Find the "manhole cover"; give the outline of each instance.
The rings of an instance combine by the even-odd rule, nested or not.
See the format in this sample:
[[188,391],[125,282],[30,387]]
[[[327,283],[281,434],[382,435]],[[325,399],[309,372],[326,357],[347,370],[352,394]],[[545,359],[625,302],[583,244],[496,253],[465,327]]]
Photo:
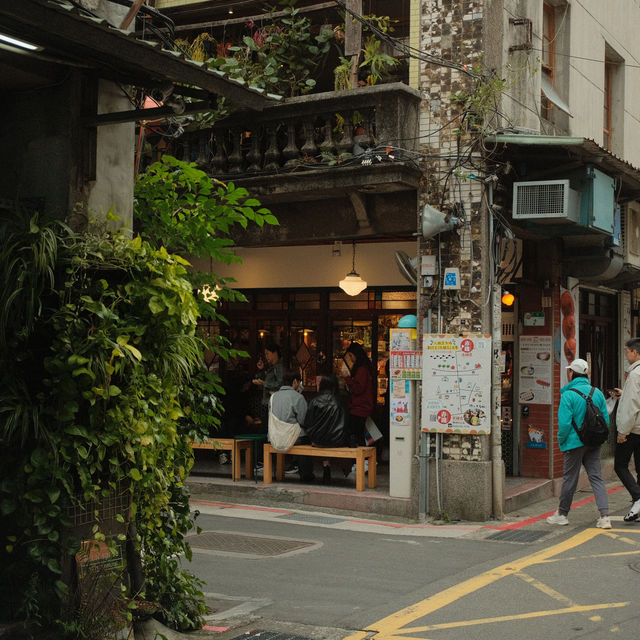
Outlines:
[[344,522],[344,518],[327,517],[327,516],[307,514],[292,513],[290,514],[285,514],[278,516],[278,518],[287,520],[309,522],[317,524],[334,524]]
[[288,633],[260,631],[254,631],[249,633],[234,637],[232,640],[313,640],[310,638],[297,635],[292,635]]
[[197,535],[186,536],[186,539],[194,550],[214,551],[255,556],[277,556],[320,545],[315,542],[262,536],[248,535],[238,533],[207,531]]
[[487,537],[486,540],[494,540],[521,543],[527,543],[536,541],[550,534],[550,531],[540,531],[508,530],[504,530]]

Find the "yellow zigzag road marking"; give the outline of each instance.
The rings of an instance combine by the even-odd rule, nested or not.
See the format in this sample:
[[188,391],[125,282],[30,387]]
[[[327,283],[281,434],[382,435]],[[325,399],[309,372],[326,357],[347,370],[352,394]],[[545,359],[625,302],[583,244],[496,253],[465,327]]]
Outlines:
[[[492,569],[444,590],[417,603],[402,609],[368,626],[369,632],[377,631],[376,640],[393,640],[399,638],[406,640],[425,640],[411,638],[403,634],[437,628],[445,628],[436,626],[403,629],[418,620],[470,594],[503,578],[522,573],[525,568],[542,563],[560,554],[584,544],[603,532],[599,529],[589,528],[578,533],[570,538],[550,547]],[[545,612],[535,612],[531,614],[521,614],[506,618],[497,618],[492,620],[504,620],[555,614],[615,606],[619,607],[626,606],[628,602],[603,605],[595,605]],[[363,640],[368,637],[368,632],[356,632],[343,640]],[[451,623],[462,626],[467,623]]]

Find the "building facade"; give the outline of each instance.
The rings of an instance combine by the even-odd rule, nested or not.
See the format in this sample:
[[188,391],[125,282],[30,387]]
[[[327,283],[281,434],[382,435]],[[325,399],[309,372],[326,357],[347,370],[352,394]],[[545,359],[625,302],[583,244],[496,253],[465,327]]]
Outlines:
[[[197,162],[214,177],[243,185],[275,213],[280,226],[251,232],[237,239],[243,265],[214,265],[217,274],[234,278],[250,304],[227,308],[232,341],[255,355],[269,338],[281,342],[287,361],[302,367],[309,382],[319,373],[332,371],[349,339],[363,341],[378,368],[378,420],[387,413],[389,331],[403,314],[417,314],[419,334],[490,335],[492,351],[490,434],[459,432],[434,424],[416,401],[413,450],[422,454],[410,459],[411,493],[402,506],[405,516],[440,511],[453,517],[479,520],[502,515],[506,505],[505,477],[539,479],[557,493],[562,474],[562,456],[555,442],[555,418],[566,365],[577,356],[590,361],[593,383],[604,389],[623,383],[623,341],[637,333],[640,213],[639,126],[637,29],[640,7],[630,0],[614,3],[529,0],[368,0],[324,2],[299,1],[300,16],[309,16],[315,35],[328,26],[336,34],[323,67],[338,68],[342,54],[364,60],[369,35],[375,35],[382,50],[402,61],[376,84],[357,74],[351,88],[337,88],[331,73],[319,76],[316,91],[288,98],[249,116],[242,111],[172,139],[165,135],[153,153],[166,152]],[[156,0],[155,7],[173,20],[176,34],[191,42],[202,32],[212,37],[210,56],[227,56],[246,36],[258,43],[275,15],[265,16],[263,3]],[[339,290],[338,281],[354,269],[368,282],[364,292],[351,298]],[[395,31],[375,29],[384,14],[394,19]],[[430,382],[423,380],[415,397],[423,397]],[[501,302],[505,291],[514,296],[510,305]]]

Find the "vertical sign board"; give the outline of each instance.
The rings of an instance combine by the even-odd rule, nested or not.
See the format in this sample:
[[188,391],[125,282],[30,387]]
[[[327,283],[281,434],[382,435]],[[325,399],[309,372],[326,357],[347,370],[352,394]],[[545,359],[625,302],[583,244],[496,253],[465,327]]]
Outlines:
[[552,336],[520,336],[519,365],[519,404],[552,404],[552,376],[553,372],[552,361]]
[[487,335],[458,335],[424,334],[423,342],[422,431],[438,433],[488,434],[491,430],[491,378],[492,360],[491,337]]

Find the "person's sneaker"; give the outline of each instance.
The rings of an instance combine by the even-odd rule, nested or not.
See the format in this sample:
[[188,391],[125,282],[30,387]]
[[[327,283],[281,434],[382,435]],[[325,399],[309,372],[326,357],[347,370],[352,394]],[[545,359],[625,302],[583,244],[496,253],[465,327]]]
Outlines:
[[299,472],[299,468],[297,464],[292,464],[286,469],[285,470],[285,474],[287,475],[298,474]]
[[558,526],[568,525],[569,521],[566,515],[562,515],[557,512],[546,519],[547,523],[553,525],[560,525]]
[[623,520],[626,522],[633,522],[637,521],[640,516],[640,498],[633,503],[631,508],[629,512],[624,516]]
[[611,522],[609,516],[602,516],[597,520],[596,527],[596,528],[607,529],[611,529],[612,527]]

